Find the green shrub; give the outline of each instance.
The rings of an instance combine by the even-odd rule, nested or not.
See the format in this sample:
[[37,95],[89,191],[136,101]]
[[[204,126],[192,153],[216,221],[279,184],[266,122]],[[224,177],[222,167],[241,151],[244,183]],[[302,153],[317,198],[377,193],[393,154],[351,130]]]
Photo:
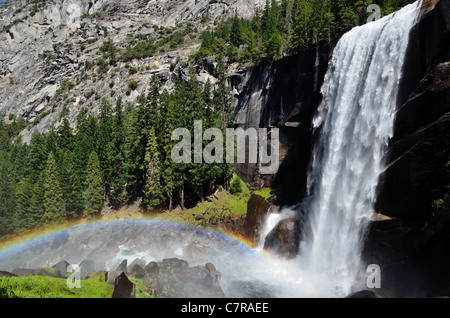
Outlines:
[[133,90],[133,91],[137,89],[139,82],[137,81],[131,81],[128,85],[129,89]]
[[96,93],[94,92],[96,91],[92,90],[91,91],[86,93],[85,96],[87,99],[88,99]]
[[435,199],[431,204],[431,212],[432,216],[435,216],[439,214],[444,208],[444,200],[442,199]]
[[237,194],[241,192],[242,192],[242,183],[241,179],[237,176],[236,177],[232,182],[230,188],[230,192],[233,194]]

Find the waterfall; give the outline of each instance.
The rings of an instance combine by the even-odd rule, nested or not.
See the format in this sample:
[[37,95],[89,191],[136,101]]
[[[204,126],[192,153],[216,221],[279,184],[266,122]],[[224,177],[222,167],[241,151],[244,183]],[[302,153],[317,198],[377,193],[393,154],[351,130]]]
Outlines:
[[310,277],[321,290],[318,294],[325,297],[344,296],[350,292],[360,267],[360,260],[364,230],[373,212],[373,204],[376,198],[376,189],[379,176],[383,168],[383,157],[387,149],[388,143],[393,134],[393,126],[398,91],[410,30],[416,21],[420,6],[418,1],[395,13],[351,30],[340,39],[334,51],[321,91],[323,99],[313,119],[313,127],[319,137],[314,147],[308,180],[308,193],[313,196],[309,209],[308,230],[307,237],[300,247],[300,262]]

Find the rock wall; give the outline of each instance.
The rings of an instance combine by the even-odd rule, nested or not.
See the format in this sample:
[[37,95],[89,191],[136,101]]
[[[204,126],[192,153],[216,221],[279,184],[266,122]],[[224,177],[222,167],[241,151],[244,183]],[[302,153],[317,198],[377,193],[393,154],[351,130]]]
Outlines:
[[233,103],[236,110],[237,126],[244,128],[255,128],[272,127],[279,128],[280,134],[280,167],[276,175],[260,175],[257,164],[237,164],[236,169],[241,178],[254,188],[269,186],[279,190],[278,194],[279,204],[290,204],[297,203],[306,193],[306,179],[311,150],[311,142],[312,138],[311,125],[312,116],[321,99],[320,90],[327,67],[331,51],[331,45],[323,45],[302,53],[284,58],[274,63],[251,68],[238,72],[229,77],[235,96]]
[[387,158],[386,169],[381,179],[377,209],[387,215],[423,220],[428,217],[432,200],[443,198],[449,190],[450,168],[448,164],[450,157],[450,57],[450,1],[439,1],[421,20],[412,31],[399,98],[399,107],[396,117],[394,132]]
[[387,215],[370,223],[363,255],[366,262],[381,265],[382,274],[382,295],[387,296],[430,296],[449,295],[450,289],[450,155],[450,1],[425,1],[423,13],[420,20],[412,31],[399,97],[399,108],[397,112],[393,137],[386,158],[386,167],[379,184],[379,194],[376,206],[377,211]]
[[[63,0],[34,2],[22,0],[4,0],[0,6],[0,113],[6,122],[10,121],[10,116],[21,117],[32,124],[21,133],[24,142],[29,142],[34,131],[47,132],[53,124],[57,127],[61,124],[60,113],[65,105],[69,111],[69,121],[74,127],[78,113],[87,105],[91,114],[96,115],[102,98],[116,100],[121,95],[124,102],[134,102],[139,94],[146,92],[153,74],[157,74],[170,87],[172,83],[171,79],[178,75],[171,71],[171,64],[185,62],[198,48],[202,31],[217,24],[221,19],[237,15],[242,17],[251,18],[257,8],[264,8],[265,0],[227,0],[221,1],[199,0],[107,0]],[[100,49],[104,41],[111,40],[117,48],[124,49],[131,44],[135,36],[158,38],[164,30],[184,30],[189,24],[197,31],[185,36],[182,46],[161,51],[146,59],[136,59],[126,63],[118,61],[114,66],[109,65],[106,74],[95,74],[96,65],[87,73],[86,63],[96,64],[102,56]],[[130,81],[138,81],[139,85],[136,90],[126,95],[127,86]],[[61,90],[64,79],[76,86],[67,91]],[[97,98],[87,98],[87,94],[93,90]],[[129,74],[128,69],[132,67],[139,71],[135,74]]]

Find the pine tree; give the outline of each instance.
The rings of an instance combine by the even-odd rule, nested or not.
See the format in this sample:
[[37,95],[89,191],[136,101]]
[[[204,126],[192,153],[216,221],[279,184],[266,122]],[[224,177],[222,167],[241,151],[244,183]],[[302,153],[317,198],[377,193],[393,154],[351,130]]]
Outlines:
[[143,170],[143,162],[141,162],[141,145],[139,136],[142,132],[139,130],[138,123],[138,114],[135,108],[128,107],[126,112],[125,121],[125,129],[127,133],[125,136],[124,151],[124,161],[126,176],[127,192],[132,195],[136,194],[138,192],[139,184],[138,180],[142,170]]
[[110,189],[109,190],[109,198],[112,205],[119,206],[125,198],[126,194],[125,187],[126,181],[125,156],[124,147],[127,133],[125,127],[122,100],[120,96],[116,103],[114,120],[113,123],[112,139],[107,148],[108,164],[107,170],[106,170],[109,182]]
[[31,228],[38,224],[38,219],[35,219],[31,204],[32,200],[33,186],[28,179],[25,178],[16,184],[15,193],[15,199],[16,203],[15,212],[15,219],[17,220],[14,227],[21,228]]
[[295,14],[293,19],[292,34],[291,33],[289,48],[291,52],[296,53],[303,49],[305,49],[311,44],[312,38],[311,7],[310,2],[306,0],[298,0],[295,4]]
[[63,122],[60,127],[59,126],[57,131],[58,137],[58,145],[60,149],[66,149],[72,151],[74,147],[74,142],[73,129],[72,129],[68,120],[67,117],[64,117]]
[[41,224],[45,222],[44,214],[45,216],[44,200],[45,188],[44,190],[45,176],[45,170],[39,174],[37,181],[33,184],[30,203],[30,210],[33,215],[32,219],[35,220],[36,224]]
[[104,181],[105,193],[107,188],[111,183],[111,179],[112,175],[109,169],[110,169],[108,157],[108,146],[112,139],[114,121],[113,123],[112,106],[105,98],[103,98],[100,107],[100,113],[98,117],[98,135],[99,141],[96,149],[99,159],[102,176],[102,180]]
[[66,220],[65,209],[65,205],[59,179],[56,162],[54,156],[51,151],[47,160],[47,166],[45,170],[44,189],[44,214],[43,219],[45,223],[58,222]]
[[0,152],[0,180],[1,178],[0,187],[0,236],[9,232],[13,229],[14,225],[13,213],[15,208],[14,185],[14,180],[13,180],[9,163],[6,157],[6,153]]
[[30,142],[28,154],[26,161],[26,166],[24,167],[25,173],[30,179],[30,182],[36,183],[39,175],[45,168],[45,163],[47,159],[48,154],[46,152],[45,137],[41,134],[36,132],[32,134]]
[[163,154],[165,154],[163,165],[164,172],[162,175],[162,179],[164,183],[165,189],[166,194],[169,199],[169,210],[172,210],[173,198],[173,194],[175,186],[175,170],[174,163],[171,157],[171,151],[173,146],[173,142],[171,138],[174,129],[175,119],[175,102],[172,100],[167,100],[166,112],[165,117],[166,119],[164,127],[162,145],[163,143]]
[[161,169],[160,156],[154,128],[152,127],[150,131],[148,142],[146,150],[145,160],[147,173],[146,174],[146,182],[144,192],[144,204],[146,205],[147,209],[151,210],[155,207],[159,205],[163,196],[163,188],[161,182]]
[[61,158],[59,164],[59,172],[61,188],[63,193],[63,197],[66,207],[66,213],[67,217],[76,217],[80,209],[80,204],[77,202],[79,199],[76,192],[76,182],[75,184],[76,177],[74,174],[73,156],[69,149],[65,149],[62,153]]
[[103,204],[103,193],[104,193],[102,176],[100,168],[99,158],[96,152],[92,151],[89,158],[86,170],[85,189],[83,193],[84,205],[84,216],[95,214],[93,213],[99,212]]

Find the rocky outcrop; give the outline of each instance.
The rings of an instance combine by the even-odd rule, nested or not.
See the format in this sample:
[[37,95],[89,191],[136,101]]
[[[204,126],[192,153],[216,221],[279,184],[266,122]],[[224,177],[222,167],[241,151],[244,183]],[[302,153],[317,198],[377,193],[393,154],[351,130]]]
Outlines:
[[[30,2],[25,0],[17,1],[4,0],[0,7],[0,102],[0,114],[9,122],[9,116],[21,117],[32,124],[22,132],[23,141],[28,142],[34,131],[47,132],[53,125],[57,126],[61,123],[60,115],[64,105],[69,112],[69,121],[74,127],[77,115],[83,107],[88,107],[91,114],[96,116],[102,97],[117,99],[120,95],[127,101],[133,102],[139,94],[146,92],[152,76],[156,74],[170,87],[172,78],[178,76],[171,68],[172,63],[186,61],[191,53],[195,52],[198,47],[199,37],[202,31],[215,25],[221,18],[234,16],[251,17],[257,8],[262,8],[266,2],[262,0],[231,0],[214,2],[207,0],[189,0],[185,1],[169,0],[161,1],[123,0],[79,0]],[[157,38],[170,31],[183,30],[190,25],[192,32],[183,38],[185,43],[182,47],[172,48],[145,59],[134,60],[129,63],[119,62],[113,67],[108,66],[106,74],[87,72],[86,65],[95,65],[103,55],[100,49],[104,41],[111,40],[118,49],[125,49],[133,40],[133,36]],[[127,84],[133,80],[139,81],[138,89],[126,95]],[[127,74],[130,67],[137,69],[137,74]],[[85,97],[93,91],[92,98]],[[67,83],[71,83],[67,91]]]
[[280,221],[269,233],[265,238],[264,249],[272,252],[276,254],[285,258],[289,259],[293,258],[298,255],[301,238],[301,223],[298,219],[294,218],[288,218]]
[[54,271],[50,268],[41,268],[33,269],[17,268],[12,271],[12,275],[13,274],[20,277],[35,276],[46,276],[57,277],[59,276],[55,269],[55,271]]
[[271,64],[266,64],[244,70],[236,70],[234,74],[230,74],[230,81],[234,94],[233,105],[236,110],[236,125],[245,129],[252,128],[274,127],[279,128],[280,136],[280,167],[276,175],[263,175],[259,174],[258,164],[236,164],[236,169],[241,178],[252,187],[257,188],[268,186],[279,189],[277,195],[279,204],[295,204],[306,195],[306,187],[307,167],[310,160],[312,138],[311,125],[311,118],[321,99],[320,90],[327,68],[332,46],[324,45],[302,53],[284,58]]
[[450,3],[446,1],[425,1],[420,20],[412,31],[399,94],[399,107],[396,114],[394,133],[386,158],[386,167],[380,179],[376,209],[391,218],[371,223],[368,229],[366,244],[363,255],[366,262],[380,264],[382,272],[382,291],[388,295],[407,296],[431,296],[450,294],[449,276],[450,258],[449,234],[450,224],[450,165],[450,45]]
[[450,157],[450,57],[449,41],[450,23],[450,6],[448,1],[439,1],[432,10],[427,13],[411,32],[410,43],[406,56],[404,74],[401,84],[399,100],[400,107],[397,111],[393,136],[387,158],[386,168],[381,178],[377,209],[386,215],[424,220],[428,218],[432,200],[437,199],[442,199],[450,189],[448,181],[450,177],[450,170],[448,164]]
[[64,260],[60,262],[59,262],[51,267],[55,269],[56,269],[61,277],[65,277],[68,272],[67,271],[70,264],[66,261]]
[[361,291],[355,292],[348,295],[344,298],[382,298],[374,292],[369,290],[363,290]]
[[115,278],[114,285],[114,287],[112,295],[112,298],[135,298],[136,291],[135,288],[135,284],[132,283],[125,274],[126,273],[122,272]]
[[152,262],[147,265],[145,269],[145,275],[142,279],[144,285],[154,290],[156,294],[161,297],[174,298],[219,297],[224,297],[224,293],[220,285],[220,274],[212,263],[208,263],[204,266],[198,265],[191,267],[187,261],[176,258],[165,259],[161,262]]
[[14,274],[6,271],[0,271],[0,277],[13,277],[18,276]]
[[244,235],[252,242],[256,244],[259,242],[261,231],[264,225],[265,220],[267,215],[271,213],[271,211],[276,210],[276,206],[268,202],[265,198],[261,196],[253,193],[247,203],[247,215],[244,224]]
[[90,275],[96,271],[96,269],[94,261],[87,259],[82,261],[81,261],[79,265],[81,279],[87,279]]

